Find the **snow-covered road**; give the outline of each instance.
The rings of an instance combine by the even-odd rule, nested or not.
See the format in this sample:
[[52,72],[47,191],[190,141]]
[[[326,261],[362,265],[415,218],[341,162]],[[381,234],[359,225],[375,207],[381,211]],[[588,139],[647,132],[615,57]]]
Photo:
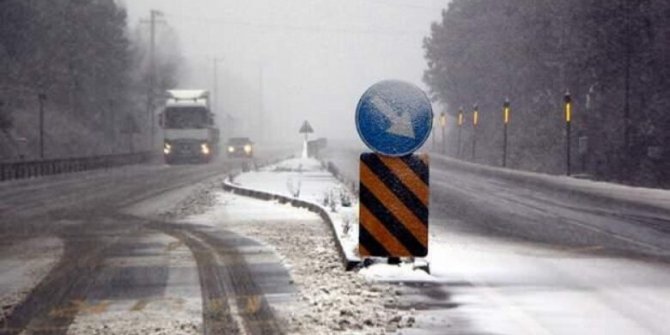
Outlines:
[[182,219],[210,207],[205,190],[221,187],[220,181],[242,162],[228,160],[207,165],[149,165],[9,182],[0,184],[0,297],[1,306],[0,334],[224,334],[281,333],[285,327],[275,310],[283,304],[295,300],[287,270],[273,251],[257,242],[211,224],[192,224]]
[[[560,177],[515,175],[507,178],[508,172],[467,170],[468,166],[434,155],[431,160],[430,250],[432,276],[428,278],[391,273],[387,269],[370,271],[377,280],[403,281],[405,308],[418,310],[417,326],[403,333],[550,334],[667,334],[666,317],[670,311],[670,210],[666,209],[670,192],[639,189]],[[356,180],[359,150],[332,150],[328,156],[347,177]]]
[[[664,334],[670,302],[669,192],[638,189],[546,176],[509,176],[509,172],[468,170],[469,166],[433,156],[431,175],[430,258],[432,275],[405,267],[376,264],[358,273],[343,271],[329,229],[317,215],[304,210],[219,192],[223,176],[236,166],[234,162],[196,166],[138,166],[0,184],[0,300],[2,311],[0,334],[18,334],[40,331],[51,334],[245,334],[286,332],[300,334],[352,333],[463,334]],[[357,205],[342,206],[348,192],[317,162],[295,168],[295,159],[235,178],[236,182],[290,195],[300,189],[301,198],[319,203],[333,213],[342,234]],[[356,179],[358,165],[356,149],[328,154],[343,174]],[[327,198],[341,198],[333,204]]]

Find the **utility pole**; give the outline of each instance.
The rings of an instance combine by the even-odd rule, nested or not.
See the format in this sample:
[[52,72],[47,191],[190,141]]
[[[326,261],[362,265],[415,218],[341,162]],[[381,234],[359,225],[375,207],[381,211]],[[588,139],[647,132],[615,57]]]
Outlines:
[[504,128],[503,131],[503,151],[502,166],[505,167],[507,166],[508,134],[508,126],[510,119],[510,104],[509,99],[506,98],[503,107],[503,124]]
[[477,104],[476,103],[473,107],[473,125],[472,146],[472,160],[474,163],[476,156],[476,150],[477,132],[477,128],[479,120],[479,109]]
[[44,103],[46,99],[46,94],[42,93],[38,93],[39,109],[39,137],[40,159],[44,160],[45,157],[44,152]]
[[151,64],[150,71],[150,83],[149,104],[150,122],[151,120],[150,145],[149,150],[153,151],[155,140],[155,105],[155,98],[154,96],[156,88],[156,26],[156,18],[161,15],[159,11],[151,10],[150,14],[151,18],[150,29],[150,60]]
[[566,127],[566,175],[569,176],[571,175],[571,132],[572,110],[572,102],[570,93],[567,91],[564,97],[564,104]]
[[155,10],[150,10],[150,19],[141,21],[141,23],[145,23],[150,25],[150,40],[149,61],[150,65],[149,72],[149,84],[147,100],[147,107],[149,115],[150,129],[149,150],[153,152],[155,141],[155,96],[157,76],[156,75],[157,71],[156,52],[156,25],[160,22],[157,17],[163,16],[162,12]]

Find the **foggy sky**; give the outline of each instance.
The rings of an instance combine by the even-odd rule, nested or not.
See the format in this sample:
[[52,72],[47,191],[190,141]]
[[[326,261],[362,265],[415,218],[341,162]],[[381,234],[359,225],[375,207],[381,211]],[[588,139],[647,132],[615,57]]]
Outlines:
[[355,107],[364,90],[379,80],[388,79],[406,80],[424,87],[421,78],[426,65],[423,56],[422,39],[429,34],[431,22],[438,20],[448,0],[247,0],[243,1],[221,0],[125,0],[131,29],[153,9],[163,11],[166,22],[178,33],[183,59],[181,87],[213,89],[213,58],[219,58],[219,105],[223,111],[238,120],[237,133],[223,135],[249,135],[259,140],[299,138],[297,132],[303,120],[308,119],[319,136],[344,139],[358,139],[354,122]]

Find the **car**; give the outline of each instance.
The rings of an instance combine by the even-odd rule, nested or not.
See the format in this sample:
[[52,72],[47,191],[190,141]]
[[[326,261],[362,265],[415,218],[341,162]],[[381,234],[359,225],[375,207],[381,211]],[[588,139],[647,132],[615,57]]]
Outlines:
[[254,145],[252,141],[247,137],[234,137],[229,139],[227,145],[227,149],[228,157],[233,158],[252,158],[254,153]]

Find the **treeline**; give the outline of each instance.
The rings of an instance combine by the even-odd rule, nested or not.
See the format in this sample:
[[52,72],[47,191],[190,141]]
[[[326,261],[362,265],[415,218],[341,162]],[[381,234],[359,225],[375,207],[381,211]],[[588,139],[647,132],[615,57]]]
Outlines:
[[[40,95],[45,106],[46,140],[50,147],[45,150],[47,158],[101,154],[132,150],[133,142],[126,143],[120,138],[133,133],[146,134],[149,127],[149,86],[148,24],[136,30],[145,32],[131,36],[128,29],[126,11],[113,0],[0,0],[0,145],[0,159],[13,160],[19,156],[24,159],[36,158],[39,131],[37,119]],[[174,57],[159,58],[156,93],[174,85],[176,73]],[[20,141],[25,142],[24,148],[19,148]],[[115,148],[124,143],[122,148]]]
[[[480,113],[476,161],[498,166],[502,160],[503,126],[503,101],[508,97],[511,103],[508,166],[528,170],[560,174],[566,171],[566,136],[563,101],[566,90],[570,92],[574,105],[571,150],[573,172],[589,174],[599,179],[659,187],[670,187],[670,19],[670,2],[662,0],[454,0],[442,14],[442,21],[433,25],[431,34],[424,42],[428,67],[423,78],[431,89],[434,98],[444,104],[448,113],[456,117],[460,106],[464,107],[466,121],[462,129],[463,158],[471,159],[470,146],[473,133],[472,120],[472,105],[478,102]],[[448,153],[456,154],[457,131],[450,131]]]

